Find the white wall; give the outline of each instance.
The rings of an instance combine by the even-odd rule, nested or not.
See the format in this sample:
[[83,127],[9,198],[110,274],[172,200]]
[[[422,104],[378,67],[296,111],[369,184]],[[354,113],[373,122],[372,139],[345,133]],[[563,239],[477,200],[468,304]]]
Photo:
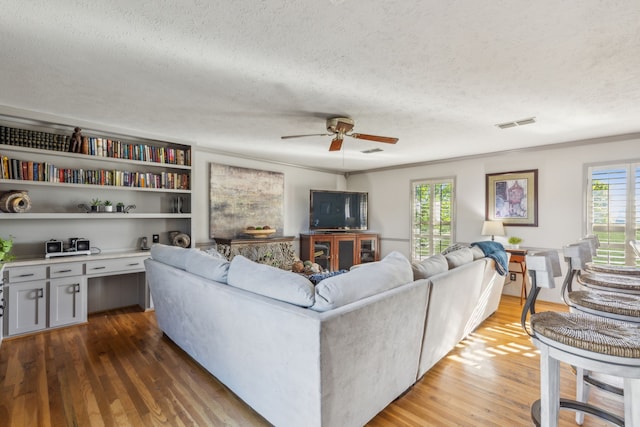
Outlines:
[[[584,165],[612,161],[627,161],[640,158],[640,139],[636,138],[608,138],[599,143],[589,142],[578,146],[566,144],[563,148],[521,151],[480,157],[473,159],[455,160],[419,166],[350,175],[347,180],[348,190],[369,191],[369,216],[371,228],[381,234],[381,248],[382,256],[395,249],[410,257],[410,207],[411,193],[410,184],[412,180],[428,178],[455,177],[456,193],[456,241],[469,242],[488,239],[480,234],[485,212],[485,174],[532,169],[538,169],[538,227],[505,227],[507,236],[495,239],[505,244],[507,237],[513,235],[523,238],[522,247],[549,248],[559,249],[584,235],[583,202],[585,176]],[[505,293],[520,295],[520,282],[505,286]],[[542,299],[560,302],[558,291],[540,294]]]
[[309,230],[309,189],[342,190],[346,188],[346,178],[341,174],[318,171],[281,164],[221,155],[198,147],[194,145],[193,190],[192,198],[193,226],[196,243],[205,243],[211,241],[209,234],[209,163],[216,163],[234,166],[279,172],[284,174],[284,235],[296,236],[295,252],[299,253],[299,233]]

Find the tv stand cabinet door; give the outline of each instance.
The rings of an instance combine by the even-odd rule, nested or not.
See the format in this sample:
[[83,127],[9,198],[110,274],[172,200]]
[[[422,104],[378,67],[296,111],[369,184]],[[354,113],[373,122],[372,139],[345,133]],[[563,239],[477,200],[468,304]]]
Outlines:
[[334,252],[334,241],[331,235],[308,235],[302,234],[300,237],[301,241],[300,245],[301,251],[301,259],[304,261],[309,260],[320,265],[323,270],[332,270],[332,259]]
[[349,270],[356,262],[357,251],[356,244],[357,237],[352,234],[338,234],[334,235],[335,245],[334,257],[332,259],[332,271],[345,270]]
[[380,260],[380,242],[378,234],[359,234],[357,237],[357,245],[356,262],[357,264],[372,262]]

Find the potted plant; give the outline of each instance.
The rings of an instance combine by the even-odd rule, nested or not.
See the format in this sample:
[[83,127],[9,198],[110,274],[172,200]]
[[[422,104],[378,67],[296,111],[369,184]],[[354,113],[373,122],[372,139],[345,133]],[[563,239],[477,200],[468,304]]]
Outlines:
[[112,202],[108,200],[105,200],[103,204],[105,213],[106,212],[112,212],[113,210]]
[[116,211],[119,212],[124,212],[125,210],[125,206],[123,202],[118,202],[116,205]]
[[91,211],[94,212],[99,212],[102,205],[102,201],[97,198],[93,198],[91,202]]
[[509,236],[508,243],[513,247],[511,248],[517,249],[519,248],[519,244],[521,243],[523,239],[515,236],[511,236],[510,238]]
[[6,239],[0,237],[0,283],[2,283],[2,271],[6,262],[12,261],[15,257],[12,255],[10,253],[13,243],[13,237]]

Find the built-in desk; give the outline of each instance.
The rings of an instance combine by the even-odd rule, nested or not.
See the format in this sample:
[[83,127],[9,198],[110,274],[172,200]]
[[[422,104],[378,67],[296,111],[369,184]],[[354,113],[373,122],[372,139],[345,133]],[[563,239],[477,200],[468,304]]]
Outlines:
[[45,259],[23,259],[6,263],[3,274],[3,285],[5,301],[4,318],[4,331],[8,337],[66,325],[86,322],[88,313],[137,304],[144,309],[152,309],[152,304],[144,272],[144,260],[150,256],[149,252],[137,250],[89,255],[78,255]]

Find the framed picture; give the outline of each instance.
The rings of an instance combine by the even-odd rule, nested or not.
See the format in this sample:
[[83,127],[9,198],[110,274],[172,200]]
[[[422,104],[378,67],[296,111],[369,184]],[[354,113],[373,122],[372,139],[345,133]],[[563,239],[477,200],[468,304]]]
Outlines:
[[486,174],[486,220],[501,220],[505,226],[538,226],[537,187],[537,179],[538,169],[531,170]]
[[259,226],[268,225],[281,235],[284,225],[284,173],[246,168],[214,163],[210,163],[210,238],[238,238],[248,226]]

